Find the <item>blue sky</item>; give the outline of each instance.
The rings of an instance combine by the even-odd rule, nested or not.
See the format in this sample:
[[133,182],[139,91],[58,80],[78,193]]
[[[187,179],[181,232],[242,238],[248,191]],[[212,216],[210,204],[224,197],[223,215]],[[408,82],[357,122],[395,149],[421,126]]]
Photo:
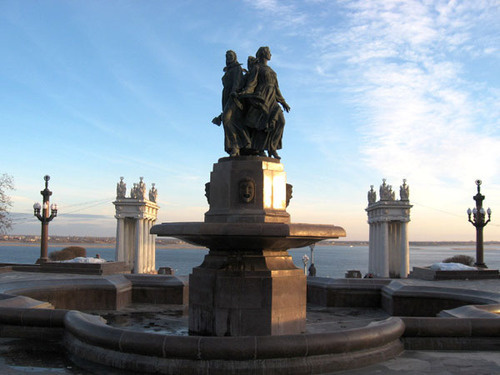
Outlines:
[[115,235],[114,200],[116,183],[122,175],[130,188],[142,175],[148,186],[155,181],[159,194],[159,221],[202,221],[207,205],[203,192],[213,164],[224,155],[222,129],[210,123],[212,118],[220,113],[221,85],[226,50],[233,49],[242,63],[262,45],[270,46],[273,55],[269,65],[277,72],[282,93],[291,107],[283,140],[282,161],[295,193],[288,210],[294,222],[327,223],[344,226],[350,240],[367,239],[366,194],[372,184],[378,187],[384,177],[398,191],[404,177],[408,182],[413,206],[409,240],[474,240],[475,231],[466,219],[465,209],[474,205],[475,179],[482,179],[486,206],[493,209],[493,220],[485,230],[485,240],[500,240],[500,151],[500,3],[496,1],[336,1],[332,0],[174,1],[27,1],[0,0],[0,107],[3,161],[0,170],[15,177],[16,190],[11,193],[16,224],[11,233],[39,233],[39,223],[31,216],[33,203],[40,200],[44,174],[51,175],[52,201],[58,203],[61,215],[51,223],[51,233],[65,235]]

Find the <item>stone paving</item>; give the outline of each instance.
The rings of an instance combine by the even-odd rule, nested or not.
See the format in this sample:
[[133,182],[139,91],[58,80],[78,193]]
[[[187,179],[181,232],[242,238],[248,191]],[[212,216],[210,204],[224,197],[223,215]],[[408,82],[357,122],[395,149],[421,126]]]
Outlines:
[[359,369],[332,373],[336,375],[397,375],[401,374],[410,375],[424,375],[428,374],[439,375],[496,375],[500,374],[500,356],[499,352],[493,352],[445,351],[406,351],[397,358],[385,362]]
[[[433,351],[406,351],[398,357],[382,363],[358,369],[331,373],[335,375],[398,375],[403,373],[407,375],[496,375],[500,374],[500,356],[498,352]],[[0,338],[0,375],[23,375],[35,373],[41,375],[57,374],[62,375],[99,375],[103,374],[114,375],[132,375],[132,373],[99,367],[83,369],[69,360],[63,353],[63,349],[58,345],[48,345],[27,340]]]

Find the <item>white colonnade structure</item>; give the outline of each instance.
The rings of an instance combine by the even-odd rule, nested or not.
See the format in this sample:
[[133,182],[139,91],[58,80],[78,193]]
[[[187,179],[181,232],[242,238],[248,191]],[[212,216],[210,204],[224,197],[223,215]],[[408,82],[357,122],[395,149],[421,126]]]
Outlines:
[[130,268],[133,273],[140,273],[157,274],[155,263],[155,242],[156,236],[149,233],[157,218],[157,214],[159,207],[156,203],[157,193],[154,182],[148,196],[146,196],[146,186],[141,176],[139,183],[134,183],[133,187],[130,191],[130,197],[126,197],[126,185],[121,177],[117,185],[117,194],[116,201],[112,203],[115,205],[117,223],[116,242],[115,259],[119,262],[125,262]]
[[368,215],[369,231],[369,267],[368,272],[376,277],[406,278],[409,272],[409,248],[408,225],[410,218],[410,210],[412,206],[409,201],[409,188],[404,179],[400,189],[400,200],[395,200],[395,194],[392,190],[392,186],[387,184],[385,178],[380,188],[380,200],[377,202],[377,195],[372,186],[368,194],[368,206],[366,209]]

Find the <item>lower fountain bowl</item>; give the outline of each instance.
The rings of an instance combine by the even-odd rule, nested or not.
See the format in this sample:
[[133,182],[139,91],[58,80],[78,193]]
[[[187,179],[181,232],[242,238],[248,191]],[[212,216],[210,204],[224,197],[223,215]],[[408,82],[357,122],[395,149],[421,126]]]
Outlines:
[[310,245],[321,240],[334,238],[345,237],[346,233],[343,228],[332,225],[296,223],[216,223],[194,222],[176,222],[172,223],[164,223],[153,226],[150,233],[162,236],[175,237],[189,243],[206,247],[210,249],[225,250],[272,250],[281,251]]

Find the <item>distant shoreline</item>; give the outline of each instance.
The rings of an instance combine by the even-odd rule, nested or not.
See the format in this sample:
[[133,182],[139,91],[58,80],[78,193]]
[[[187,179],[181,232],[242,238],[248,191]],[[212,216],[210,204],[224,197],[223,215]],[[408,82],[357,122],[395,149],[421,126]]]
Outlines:
[[[105,243],[80,243],[76,242],[72,243],[62,243],[58,242],[50,243],[49,241],[48,247],[61,247],[78,246],[86,248],[115,248],[115,244]],[[181,248],[198,249],[206,249],[200,246],[191,245],[186,243],[182,243],[178,244],[157,244],[155,249],[177,249]],[[0,246],[7,246],[40,247],[40,243],[29,242],[9,241],[0,241]]]
[[[79,246],[87,248],[115,248],[115,242],[87,242],[83,241],[67,242],[49,242],[49,247],[58,247]],[[460,246],[470,246],[475,248],[475,241],[410,241],[410,246],[415,247],[441,246],[445,247]],[[321,241],[315,245],[318,246],[367,246],[369,245],[368,241]],[[181,248],[194,249],[206,249],[205,247],[193,245],[183,242],[179,243],[164,243],[156,244],[156,249],[177,249]],[[39,247],[41,242],[26,241],[0,240],[0,246],[18,246]],[[484,244],[488,246],[495,245],[500,245],[500,241],[485,241]]]

